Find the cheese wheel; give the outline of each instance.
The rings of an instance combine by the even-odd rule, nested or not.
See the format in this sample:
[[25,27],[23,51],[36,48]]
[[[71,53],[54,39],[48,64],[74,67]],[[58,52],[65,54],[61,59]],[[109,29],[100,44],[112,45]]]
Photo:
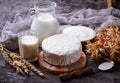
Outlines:
[[57,66],[62,66],[69,65],[77,61],[78,61],[82,54],[82,48],[81,43],[77,38],[73,37],[63,34],[56,34],[56,35],[49,37],[43,40],[42,44],[42,48],[44,55],[43,57],[45,61],[49,63],[50,64]]
[[89,40],[95,37],[95,31],[90,28],[83,26],[71,26],[66,28],[61,32],[64,34],[72,35],[76,37],[81,41],[84,41]]

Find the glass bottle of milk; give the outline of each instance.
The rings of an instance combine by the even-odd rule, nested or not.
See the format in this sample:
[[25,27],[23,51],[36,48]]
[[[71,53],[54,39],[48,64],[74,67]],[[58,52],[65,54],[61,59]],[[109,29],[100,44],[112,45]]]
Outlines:
[[34,6],[34,9],[36,13],[36,15],[33,20],[31,27],[31,30],[36,30],[34,31],[38,32],[39,36],[39,44],[41,44],[44,39],[57,33],[58,31],[59,24],[56,18],[55,17],[55,10],[56,6],[57,6],[55,2],[49,2],[44,1]]

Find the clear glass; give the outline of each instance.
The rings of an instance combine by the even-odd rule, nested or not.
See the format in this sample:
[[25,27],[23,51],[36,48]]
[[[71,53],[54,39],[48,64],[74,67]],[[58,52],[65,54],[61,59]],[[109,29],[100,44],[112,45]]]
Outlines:
[[18,37],[19,47],[20,55],[21,55],[23,59],[25,59],[29,61],[33,61],[37,60],[39,52],[38,39],[38,35],[35,31],[31,30],[26,30],[28,31],[25,31],[18,33]]
[[57,6],[58,5],[54,2],[48,1],[42,1],[39,3],[35,4],[33,9],[35,10],[36,14],[36,15],[40,13],[50,13],[55,16],[55,10]]
[[58,33],[58,30],[59,24],[56,18],[55,17],[55,9],[57,6],[55,2],[48,1],[46,2],[47,1],[42,1],[42,2],[35,5],[33,9],[35,10],[36,14],[35,13],[35,18],[34,18],[32,23],[31,26],[31,30],[35,30],[39,35],[39,44],[41,44],[44,39],[57,33]]

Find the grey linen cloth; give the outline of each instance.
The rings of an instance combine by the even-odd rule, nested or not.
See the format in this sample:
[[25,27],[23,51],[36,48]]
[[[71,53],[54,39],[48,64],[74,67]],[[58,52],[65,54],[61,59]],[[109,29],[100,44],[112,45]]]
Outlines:
[[30,19],[23,19],[23,17],[21,16],[22,15],[17,13],[15,16],[15,20],[14,18],[13,23],[7,22],[3,28],[3,30],[1,32],[0,42],[4,44],[5,44],[6,47],[11,50],[14,50],[18,48],[18,39],[17,36],[18,38],[18,33],[23,31],[26,30],[30,29],[31,24],[32,20],[33,19],[28,18]]
[[[114,7],[108,7],[110,8],[96,10],[92,9],[82,9],[78,11],[73,11],[69,13],[66,13],[56,14],[56,16],[61,26],[62,25],[82,25],[87,26],[95,30],[96,31],[97,31],[102,28],[109,25],[115,25],[120,26],[120,10],[118,9],[112,8]],[[25,30],[31,29],[30,28],[32,20],[32,18],[35,16],[29,16],[24,19],[21,14],[17,13],[15,16],[15,18],[13,22],[11,23],[6,23],[6,24],[3,29],[1,33],[0,42],[5,44],[8,49],[13,50],[18,48],[18,43],[17,34],[22,31]],[[111,21],[112,19],[112,23]]]
[[[99,29],[109,25],[118,25],[119,27],[120,23],[120,10],[118,9],[112,8],[114,7],[109,7],[109,8],[97,10],[91,9],[82,9],[76,12],[73,12],[65,14],[61,14],[57,16],[60,23],[64,24],[77,25],[82,25],[87,26],[95,30],[96,31],[100,30]],[[112,19],[112,23],[111,21]]]

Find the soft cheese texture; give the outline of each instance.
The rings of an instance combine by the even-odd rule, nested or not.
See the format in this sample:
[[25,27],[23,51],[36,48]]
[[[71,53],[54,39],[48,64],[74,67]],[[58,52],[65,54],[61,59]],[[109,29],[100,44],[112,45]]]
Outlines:
[[43,40],[42,44],[42,48],[44,53],[44,60],[53,65],[60,66],[70,65],[71,64],[75,62],[79,59],[82,54],[82,48],[81,43],[77,38],[73,37],[63,34],[56,34],[56,35],[49,37],[44,40]]
[[65,34],[73,35],[73,36],[77,37],[80,41],[84,41],[89,40],[95,37],[95,32],[91,29],[87,27],[83,26],[69,26],[71,27],[66,27],[68,28],[64,29],[62,33]]

